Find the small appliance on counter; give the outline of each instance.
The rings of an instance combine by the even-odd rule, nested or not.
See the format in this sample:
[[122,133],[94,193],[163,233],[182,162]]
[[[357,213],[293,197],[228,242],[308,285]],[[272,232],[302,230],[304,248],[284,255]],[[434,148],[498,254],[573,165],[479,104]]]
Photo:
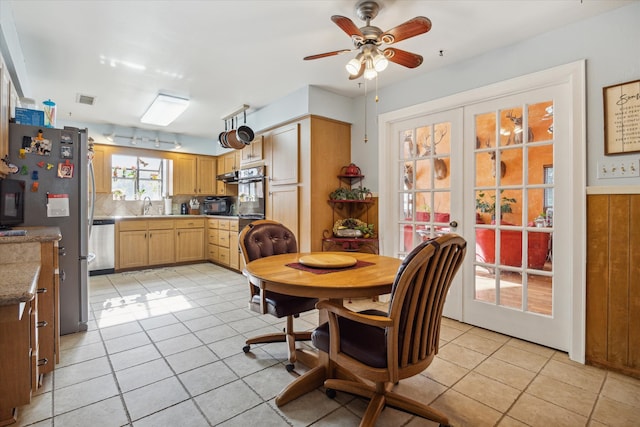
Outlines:
[[181,205],[181,209],[180,213],[183,215],[189,214],[188,213],[188,207],[187,203],[182,203]]
[[204,199],[203,204],[203,214],[208,215],[214,215],[229,216],[234,215],[235,206],[235,202],[234,197],[228,196],[209,196]]

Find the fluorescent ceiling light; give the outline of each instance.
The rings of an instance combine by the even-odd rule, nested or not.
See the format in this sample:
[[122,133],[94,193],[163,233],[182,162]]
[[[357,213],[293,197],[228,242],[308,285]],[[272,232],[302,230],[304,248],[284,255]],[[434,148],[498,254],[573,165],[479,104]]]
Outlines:
[[189,100],[168,95],[163,94],[159,94],[147,110],[140,120],[143,123],[161,126],[167,126],[185,111],[189,104]]

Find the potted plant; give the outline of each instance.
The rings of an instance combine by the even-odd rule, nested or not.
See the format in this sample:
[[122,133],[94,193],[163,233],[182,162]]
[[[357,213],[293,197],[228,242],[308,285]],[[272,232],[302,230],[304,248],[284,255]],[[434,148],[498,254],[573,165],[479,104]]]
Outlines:
[[[491,218],[495,220],[496,202],[496,195],[494,194],[487,199],[485,193],[482,191],[480,191],[476,199],[476,208],[478,212],[483,213],[487,213],[491,214]],[[503,214],[513,212],[512,208],[512,204],[518,201],[514,198],[502,196],[504,190],[500,190],[501,199],[500,200],[500,211],[501,219]]]

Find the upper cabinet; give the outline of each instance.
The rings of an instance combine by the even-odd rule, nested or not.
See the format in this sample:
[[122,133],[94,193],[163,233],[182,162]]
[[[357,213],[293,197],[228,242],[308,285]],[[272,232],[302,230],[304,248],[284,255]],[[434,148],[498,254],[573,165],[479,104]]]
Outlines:
[[249,164],[263,160],[263,135],[257,135],[252,142],[240,151],[241,155],[241,165]]
[[174,195],[212,195],[216,193],[216,183],[215,179],[216,173],[216,161],[215,157],[207,156],[185,155],[179,155],[175,160],[173,180]]
[[270,167],[267,170],[270,185],[279,185],[294,184],[298,183],[300,127],[300,123],[294,123],[277,128],[267,134],[268,141],[267,145],[268,151],[267,155]]
[[0,59],[0,142],[0,159],[2,159],[8,154],[9,144],[9,122],[12,98],[15,98],[15,93],[12,93],[13,89],[8,71],[3,61]]
[[111,154],[109,148],[105,146],[94,145],[94,154],[92,164],[93,164],[95,183],[95,194],[104,193],[111,193]]
[[350,146],[351,128],[350,124],[316,116],[308,116],[299,120],[265,131],[263,140],[264,161],[268,178],[267,182],[266,207],[267,218],[282,222],[296,233],[300,252],[321,251],[323,231],[332,228],[332,210],[326,199],[326,195],[335,189],[335,175],[339,173],[343,166],[350,163]]

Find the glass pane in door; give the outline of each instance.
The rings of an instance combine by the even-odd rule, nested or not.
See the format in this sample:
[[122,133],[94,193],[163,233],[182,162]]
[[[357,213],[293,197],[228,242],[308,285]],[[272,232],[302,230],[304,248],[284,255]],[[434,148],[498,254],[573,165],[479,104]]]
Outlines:
[[553,174],[553,101],[546,101],[541,103],[516,105],[475,115],[475,195],[476,213],[475,236],[475,300],[512,309],[547,315],[552,314],[553,268],[552,258]]
[[399,256],[405,255],[421,242],[428,239],[449,231],[449,220],[451,208],[450,184],[451,122],[442,122],[401,130],[398,136],[400,143],[399,170],[402,175],[400,179],[400,223]]

